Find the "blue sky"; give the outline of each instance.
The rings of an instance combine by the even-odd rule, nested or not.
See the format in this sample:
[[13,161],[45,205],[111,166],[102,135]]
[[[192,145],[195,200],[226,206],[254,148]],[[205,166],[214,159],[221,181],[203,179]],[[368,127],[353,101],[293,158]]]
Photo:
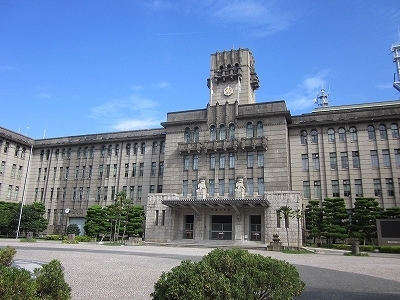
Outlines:
[[260,87],[256,96],[257,102],[284,100],[293,115],[311,112],[315,107],[313,103],[318,88],[324,87],[331,92],[331,105],[339,105],[400,99],[392,85],[395,68],[390,51],[391,43],[399,41],[400,7],[397,1],[388,0],[316,1],[209,0],[133,1],[78,0],[66,1],[36,1],[0,0],[0,97],[1,109],[0,126],[36,138],[65,136],[160,127],[160,122],[165,121],[167,112],[205,108],[209,99],[209,91],[206,85],[210,66],[210,54],[219,51],[241,48],[250,48],[256,60],[256,70],[260,80]]

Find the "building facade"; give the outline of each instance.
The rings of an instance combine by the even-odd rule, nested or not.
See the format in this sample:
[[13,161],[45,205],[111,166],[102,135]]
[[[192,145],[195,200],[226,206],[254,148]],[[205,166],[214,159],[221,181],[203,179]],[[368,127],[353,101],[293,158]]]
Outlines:
[[87,208],[92,204],[110,205],[118,192],[125,191],[132,202],[146,207],[146,240],[162,242],[184,240],[200,242],[206,240],[253,241],[268,245],[276,232],[285,242],[287,233],[292,246],[299,241],[297,219],[284,220],[279,213],[280,206],[288,206],[294,210],[304,208],[310,199],[323,199],[329,197],[341,197],[345,199],[347,208],[351,209],[357,196],[375,197],[383,208],[399,206],[400,196],[400,150],[398,121],[400,113],[400,101],[394,101],[335,107],[322,107],[308,114],[292,116],[284,101],[256,103],[256,91],[259,87],[254,57],[247,48],[211,54],[210,76],[206,81],[211,94],[206,108],[188,111],[170,112],[161,128],[154,129],[34,140],[0,127],[0,200],[30,203],[37,200],[45,204],[49,225],[47,233],[62,233],[68,224],[77,223],[82,229]]

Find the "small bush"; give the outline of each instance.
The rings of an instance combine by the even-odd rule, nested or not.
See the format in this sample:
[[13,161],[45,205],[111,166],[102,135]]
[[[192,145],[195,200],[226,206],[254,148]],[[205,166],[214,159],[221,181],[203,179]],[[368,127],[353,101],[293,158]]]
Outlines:
[[76,224],[70,224],[66,229],[66,233],[69,234],[75,234],[77,237],[80,233],[80,229],[78,225]]
[[380,252],[383,253],[400,253],[400,246],[380,246],[379,249]]
[[79,241],[77,240],[63,240],[62,243],[65,244],[79,244]]
[[21,237],[20,242],[27,243],[36,243],[37,241],[36,239],[32,238],[22,238]]
[[90,242],[91,240],[92,239],[88,236],[76,236],[75,239],[76,241],[81,242]]
[[5,247],[7,248],[0,249],[0,267],[5,266],[3,267],[7,267],[11,266],[15,253],[16,255],[16,250],[13,248],[9,246]]
[[63,235],[47,235],[46,238],[46,240],[63,240],[67,238]]
[[155,290],[151,295],[154,300],[165,300],[169,299],[192,300],[200,299],[215,300],[224,300],[228,299],[245,300],[267,299],[276,300],[291,299],[301,294],[304,289],[305,284],[300,280],[300,276],[295,267],[286,262],[250,253],[244,250],[236,249],[215,249],[206,256],[199,262],[184,261],[178,266],[174,268],[168,273],[164,272],[154,286]]
[[31,277],[31,273],[28,271],[23,269],[19,269],[12,267],[6,267],[2,266],[0,269],[0,299],[32,299],[40,299],[36,297],[36,283]]
[[351,250],[351,247],[353,246],[346,244],[333,244],[332,243],[331,248],[335,249],[344,250]]

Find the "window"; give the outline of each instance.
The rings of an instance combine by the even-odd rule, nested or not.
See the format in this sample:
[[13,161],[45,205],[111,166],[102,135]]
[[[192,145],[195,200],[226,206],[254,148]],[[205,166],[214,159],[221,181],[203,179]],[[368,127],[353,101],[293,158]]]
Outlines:
[[199,128],[197,127],[194,128],[193,137],[193,141],[195,142],[199,142]]
[[186,127],[184,131],[184,142],[188,143],[189,141],[190,143],[190,137],[191,133],[190,132],[190,128]]
[[164,162],[162,161],[160,162],[159,163],[159,171],[158,175],[161,176],[163,176],[164,170]]
[[380,179],[373,179],[374,191],[375,196],[382,196],[381,183]]
[[81,158],[82,154],[82,147],[79,147],[77,153],[77,157],[80,158]]
[[253,153],[254,152],[251,151],[247,152],[247,168],[253,168]]
[[126,146],[126,155],[128,155],[129,157],[131,149],[131,145],[129,142]]
[[194,156],[193,154],[193,170],[198,170],[198,167],[199,157],[196,153]]
[[18,155],[18,151],[19,153],[20,147],[18,146],[16,146],[14,156],[17,157]]
[[116,190],[115,186],[112,186],[111,189],[111,200],[114,201],[115,199]]
[[140,202],[142,198],[142,186],[138,186],[137,194],[137,198]]
[[132,163],[132,177],[135,177],[136,175],[136,163]]
[[160,185],[157,185],[157,193],[162,193],[162,187],[164,186]]
[[352,141],[356,141],[358,140],[357,133],[357,129],[354,127],[350,127],[349,131],[350,133],[350,140]]
[[311,143],[317,144],[318,142],[318,134],[317,130],[313,129],[310,133],[311,137]]
[[234,124],[230,124],[229,127],[229,139],[231,140],[235,139],[235,128]]
[[395,154],[396,167],[400,167],[400,149],[396,149],[394,150]]
[[0,174],[3,174],[5,169],[5,166],[6,162],[4,161],[2,161],[0,167]]
[[342,169],[348,169],[349,165],[348,160],[348,156],[347,152],[342,152],[340,153],[341,159]]
[[391,165],[389,150],[387,149],[383,149],[382,151],[383,159],[383,163],[384,167],[390,167]]
[[210,169],[215,169],[215,155],[216,154],[212,153],[209,155],[210,163]]
[[78,179],[79,177],[79,166],[76,166],[75,179]]
[[358,151],[352,151],[352,156],[353,168],[360,168],[360,164],[359,153]]
[[141,145],[141,154],[145,154],[145,142],[142,142]]
[[235,179],[229,179],[228,186],[228,195],[233,196],[235,193]]
[[143,176],[144,174],[144,163],[140,163],[139,166],[139,176]]
[[394,196],[394,190],[393,179],[391,178],[387,178],[385,179],[386,185],[387,195],[390,196]]
[[107,150],[107,154],[108,156],[112,156],[112,145],[109,145]]
[[308,171],[309,169],[309,167],[308,154],[302,154],[302,170],[304,171]]
[[313,168],[314,170],[318,170],[320,169],[319,158],[319,154],[317,153],[313,153],[312,156],[313,164]]
[[56,149],[55,155],[55,159],[58,160],[59,159],[59,155],[60,151],[59,149]]
[[12,167],[11,174],[11,178],[14,178],[15,177],[16,169],[16,164],[13,164]]
[[151,165],[151,176],[155,176],[156,174],[157,168],[157,164],[156,162],[152,162]]
[[163,141],[161,142],[160,143],[160,154],[164,154],[165,150],[165,142]]
[[7,153],[8,151],[9,146],[9,142],[6,142],[4,148],[4,153]]
[[229,152],[229,168],[235,168],[235,153],[233,152]]
[[330,155],[330,165],[331,169],[337,169],[337,156],[335,152],[332,152],[328,155]]
[[385,125],[381,124],[382,125],[379,125],[380,138],[383,139],[387,139],[387,130]]
[[187,196],[188,194],[188,180],[183,180],[182,187],[182,192],[183,196]]
[[263,124],[260,120],[259,122],[257,122],[256,132],[256,136],[258,137],[262,137],[263,135]]
[[155,191],[155,186],[154,185],[150,185],[149,189],[149,193],[154,193]]
[[210,179],[209,182],[209,194],[210,196],[214,196],[215,192],[215,181],[214,179]]
[[264,193],[264,178],[258,178],[258,195],[263,195]]
[[211,141],[215,141],[216,139],[216,129],[214,125],[210,126],[210,139]]
[[135,196],[134,191],[135,193],[134,186],[130,186],[129,193],[129,197],[132,201],[133,200]]
[[90,158],[94,158],[94,151],[95,149],[93,145],[90,150]]
[[93,166],[91,164],[89,167],[89,171],[88,178],[91,179],[92,175]]
[[110,164],[107,164],[106,167],[106,176],[104,177],[109,178],[110,174]]
[[253,124],[249,122],[246,127],[246,137],[249,138],[253,137],[254,135],[253,128]]
[[69,172],[69,167],[66,167],[65,170],[65,180],[69,179],[68,178]]
[[314,181],[314,192],[315,198],[320,199],[321,197],[321,183],[318,179],[318,181]]
[[339,137],[339,141],[341,142],[345,142],[346,140],[346,132],[344,128],[342,127],[338,129]]
[[183,170],[188,171],[189,169],[189,157],[188,155],[184,155],[183,160]]
[[44,150],[41,150],[40,155],[40,161],[43,161],[44,154]]
[[250,197],[251,196],[254,194],[254,187],[253,178],[248,178],[247,181],[247,193]]
[[103,176],[103,165],[99,165],[99,178],[102,178]]
[[224,179],[219,179],[219,196],[224,196],[225,192],[225,184]]
[[335,197],[340,197],[339,182],[338,180],[333,180],[331,181],[332,187],[332,196]]
[[103,198],[105,202],[107,201],[108,197],[108,187],[104,187],[103,190],[104,188],[104,194]]
[[101,187],[97,187],[97,191],[96,200],[98,202],[100,202],[101,196]]
[[88,156],[88,147],[85,147],[84,150],[84,157],[87,158]]
[[25,157],[26,152],[26,148],[22,148],[21,154],[21,158],[24,159]]
[[309,181],[303,181],[303,197],[306,198],[311,198],[310,183]]
[[197,188],[198,184],[197,180],[192,180],[192,195],[195,196],[197,195]]
[[394,124],[391,124],[392,139],[393,138],[399,138],[399,132],[398,125],[393,123]]
[[152,147],[152,154],[157,154],[158,152],[158,144],[155,140],[155,142],[153,142]]
[[260,167],[264,167],[264,152],[262,151],[257,151],[257,166]]
[[225,167],[225,153],[220,153],[219,156],[219,167],[220,169],[224,169]]
[[370,125],[367,127],[368,135],[368,139],[371,140],[375,140],[376,138],[375,134],[375,130],[374,126]]
[[133,150],[135,155],[137,155],[138,151],[138,143],[134,143],[134,145]]
[[348,197],[349,196],[351,195],[351,191],[350,182],[349,180],[343,180],[343,186],[344,196]]
[[306,145],[307,143],[307,131],[303,130],[300,133],[300,140],[302,145]]
[[219,140],[225,140],[226,138],[226,129],[224,125],[220,125],[219,134]]
[[125,169],[124,176],[126,179],[129,175],[129,164],[127,163],[125,165]]
[[376,150],[371,150],[370,152],[371,160],[371,164],[372,168],[378,168],[379,164],[378,159],[378,155]]
[[355,186],[356,196],[358,197],[362,197],[363,195],[362,180],[360,179],[356,179],[354,180]]
[[330,130],[329,128],[327,132],[328,136],[328,142],[335,142],[335,133],[334,129],[330,128]]

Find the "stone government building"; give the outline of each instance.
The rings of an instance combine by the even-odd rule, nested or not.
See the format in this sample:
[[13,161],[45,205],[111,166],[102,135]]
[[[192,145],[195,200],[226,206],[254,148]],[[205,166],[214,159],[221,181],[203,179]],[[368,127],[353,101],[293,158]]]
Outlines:
[[[273,234],[278,233],[282,241],[286,241],[285,222],[278,217],[277,211],[282,205],[301,210],[312,199],[323,199],[329,197],[341,197],[345,199],[347,208],[351,209],[356,197],[375,197],[383,209],[400,205],[400,154],[399,131],[400,100],[331,107],[323,106],[307,114],[292,116],[284,101],[256,103],[255,92],[259,87],[254,58],[248,48],[215,53],[211,55],[211,72],[207,84],[210,91],[210,98],[206,108],[188,111],[170,112],[160,128],[35,140],[0,127],[0,200],[29,203],[39,201],[45,203],[49,225],[47,233],[62,233],[68,224],[77,223],[82,229],[87,208],[93,204],[110,205],[118,192],[125,191],[135,204],[145,205],[146,211],[146,240],[157,242],[184,241],[200,243],[207,240],[252,241],[269,245]],[[289,220],[289,243],[297,246],[297,220]]]

